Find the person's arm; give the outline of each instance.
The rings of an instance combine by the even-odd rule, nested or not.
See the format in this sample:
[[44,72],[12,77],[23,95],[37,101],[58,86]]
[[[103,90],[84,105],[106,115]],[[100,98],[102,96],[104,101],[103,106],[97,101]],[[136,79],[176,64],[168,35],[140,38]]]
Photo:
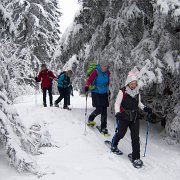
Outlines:
[[123,97],[123,93],[120,89],[116,99],[114,107],[115,107],[115,113],[116,115],[119,111],[120,113],[120,108]]
[[139,102],[138,107],[145,112],[147,112],[151,114],[152,113],[152,109],[150,107],[146,106],[143,104],[142,105],[140,93],[139,95]]
[[89,77],[86,82],[86,87],[89,87],[92,83],[96,77],[97,75],[97,70],[94,70]]
[[108,69],[108,87],[110,84],[110,71]]
[[49,72],[50,77],[56,80],[57,80],[57,77],[52,73],[54,72],[50,71]]
[[38,77],[37,76],[38,81],[41,81],[42,75],[41,71],[40,70]]
[[142,110],[144,110],[144,106],[145,107],[141,101],[141,95],[139,93],[139,100],[138,107]]

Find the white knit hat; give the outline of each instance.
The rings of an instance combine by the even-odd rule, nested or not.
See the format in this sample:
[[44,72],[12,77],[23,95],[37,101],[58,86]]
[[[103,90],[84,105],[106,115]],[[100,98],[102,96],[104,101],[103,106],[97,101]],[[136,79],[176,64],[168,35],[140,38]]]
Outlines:
[[109,64],[107,60],[105,59],[101,59],[99,63],[101,65],[99,66],[108,65]]
[[131,72],[129,72],[129,73],[126,80],[125,85],[126,87],[130,82],[134,81],[137,81],[137,78],[135,74]]

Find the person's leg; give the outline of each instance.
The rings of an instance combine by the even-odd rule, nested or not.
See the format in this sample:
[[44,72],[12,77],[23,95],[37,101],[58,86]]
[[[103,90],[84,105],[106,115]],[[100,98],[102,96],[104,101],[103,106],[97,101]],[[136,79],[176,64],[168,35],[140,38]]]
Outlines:
[[102,109],[104,108],[100,107],[96,107],[96,108],[90,115],[88,121],[94,121],[95,117],[102,113]]
[[113,137],[112,142],[112,147],[116,147],[115,148],[117,147],[120,140],[121,139],[124,137],[127,131],[128,126],[129,122],[126,120],[117,119],[117,126],[115,134]]
[[64,97],[64,93],[62,88],[58,88],[58,90],[60,94],[60,95],[56,101],[55,100],[55,105],[57,105]]
[[140,126],[139,119],[135,119],[137,120],[135,122],[131,122],[129,126],[131,134],[132,148],[132,158],[133,160],[138,159],[140,159],[140,144],[139,140],[140,142],[139,134],[139,130]]
[[63,90],[64,98],[64,108],[67,108],[68,101],[68,97],[69,93],[68,88],[66,88]]
[[70,93],[67,97],[67,105],[70,105]]
[[43,89],[43,104],[45,108],[47,106],[46,101],[46,94],[47,88],[43,88],[42,91]]
[[103,107],[102,109],[101,116],[101,129],[106,129],[107,125],[107,107]]
[[52,86],[48,88],[49,97],[50,105],[51,107],[53,105],[53,101],[52,90]]
[[69,86],[68,88],[67,101],[67,105],[70,105],[70,98],[71,88]]

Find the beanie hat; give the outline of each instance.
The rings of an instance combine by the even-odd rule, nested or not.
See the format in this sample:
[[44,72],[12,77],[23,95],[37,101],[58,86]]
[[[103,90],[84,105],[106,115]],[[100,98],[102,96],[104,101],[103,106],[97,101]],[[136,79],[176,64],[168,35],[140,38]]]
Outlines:
[[136,76],[133,72],[129,72],[129,73],[126,80],[125,85],[126,87],[130,82],[134,81],[137,81],[137,77]]
[[100,66],[107,65],[109,64],[107,60],[105,59],[101,59],[99,62]]

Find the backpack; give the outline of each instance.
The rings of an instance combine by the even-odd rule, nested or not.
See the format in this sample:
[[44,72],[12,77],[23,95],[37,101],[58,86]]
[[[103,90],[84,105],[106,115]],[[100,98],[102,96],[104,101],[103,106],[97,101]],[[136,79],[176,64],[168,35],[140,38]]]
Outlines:
[[[63,71],[63,72],[62,71],[58,77],[58,82],[60,77],[63,73],[64,75],[65,75],[63,81],[62,79],[61,85],[63,86],[60,86],[64,88],[69,87],[70,83],[70,78],[67,76],[66,76],[65,72],[66,74],[66,71]],[[59,82],[57,83],[59,84]],[[58,86],[59,86],[60,85],[58,85]]]
[[60,76],[66,72],[64,71],[63,71],[59,74],[58,78],[58,80]]
[[89,65],[86,73],[86,74],[88,78],[95,69],[96,69],[97,65],[96,63],[93,63]]
[[[89,65],[86,73],[87,79],[89,77],[96,68],[98,64],[94,63],[93,63]],[[96,88],[94,84],[96,79],[97,78],[95,78],[91,85],[89,87],[90,90],[92,90]]]

